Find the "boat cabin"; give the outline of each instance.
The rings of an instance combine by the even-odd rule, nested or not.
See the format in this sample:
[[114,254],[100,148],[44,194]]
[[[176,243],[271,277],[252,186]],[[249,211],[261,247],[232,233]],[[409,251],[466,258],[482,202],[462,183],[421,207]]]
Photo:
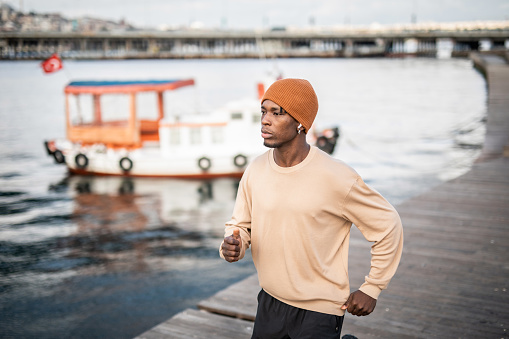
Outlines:
[[65,95],[67,135],[67,139],[72,142],[81,143],[82,145],[103,144],[111,148],[119,147],[133,149],[141,147],[146,141],[159,141],[159,123],[165,116],[164,92],[195,84],[193,79],[185,80],[159,80],[137,81],[73,81],[65,87]]

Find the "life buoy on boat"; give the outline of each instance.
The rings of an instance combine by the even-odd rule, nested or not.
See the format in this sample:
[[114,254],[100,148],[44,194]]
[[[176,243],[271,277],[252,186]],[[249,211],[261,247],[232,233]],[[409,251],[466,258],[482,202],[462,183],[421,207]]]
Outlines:
[[54,158],[55,162],[60,164],[65,163],[65,157],[61,151],[59,150],[55,150],[52,154]]
[[75,163],[77,168],[81,169],[85,169],[88,165],[89,160],[88,159],[86,155],[82,153],[80,153],[75,156]]
[[208,170],[211,166],[211,160],[209,158],[205,157],[200,157],[202,158],[198,159],[198,165],[200,169],[204,170]]
[[236,167],[241,168],[246,166],[248,161],[246,156],[242,154],[239,154],[234,157],[233,162]]
[[122,157],[119,161],[119,165],[121,169],[125,172],[129,172],[132,168],[133,167],[133,163],[131,159],[127,157]]

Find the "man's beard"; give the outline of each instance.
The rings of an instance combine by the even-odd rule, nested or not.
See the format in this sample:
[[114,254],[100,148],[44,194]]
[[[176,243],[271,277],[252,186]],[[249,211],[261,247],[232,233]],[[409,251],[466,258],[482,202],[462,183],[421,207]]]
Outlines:
[[264,146],[270,148],[277,148],[281,146],[281,143],[276,142],[274,143],[268,143],[267,140],[264,140]]

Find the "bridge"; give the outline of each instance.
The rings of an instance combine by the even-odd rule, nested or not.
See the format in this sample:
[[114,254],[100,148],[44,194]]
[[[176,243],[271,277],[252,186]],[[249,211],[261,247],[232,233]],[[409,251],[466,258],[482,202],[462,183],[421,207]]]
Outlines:
[[63,58],[76,59],[119,59],[142,58],[230,58],[343,57],[387,56],[402,55],[433,56],[443,58],[467,56],[471,51],[498,51],[502,53],[509,51],[509,21],[491,22],[456,23],[448,24],[417,24],[384,26],[350,27],[293,29],[289,28],[274,28],[270,30],[206,30],[150,31],[89,32],[0,32],[0,59],[6,60],[33,59],[43,59],[56,52]]

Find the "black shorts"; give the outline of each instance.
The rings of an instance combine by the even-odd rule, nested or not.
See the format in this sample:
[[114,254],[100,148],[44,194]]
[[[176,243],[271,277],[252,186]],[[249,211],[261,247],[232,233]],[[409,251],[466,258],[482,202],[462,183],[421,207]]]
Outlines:
[[294,339],[317,338],[325,339],[330,338],[340,338],[342,325],[344,317],[296,308],[280,301],[267,294],[262,288],[258,296],[258,305],[252,339],[286,339],[290,338]]

